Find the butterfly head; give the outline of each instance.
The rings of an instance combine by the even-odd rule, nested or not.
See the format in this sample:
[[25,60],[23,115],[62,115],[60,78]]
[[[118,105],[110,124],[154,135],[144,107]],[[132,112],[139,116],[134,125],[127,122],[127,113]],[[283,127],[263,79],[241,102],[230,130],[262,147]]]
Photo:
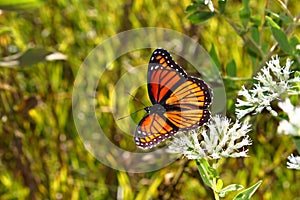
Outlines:
[[153,106],[147,107],[145,109],[148,114],[156,114],[163,115],[166,111],[166,109],[163,105],[159,104],[154,104]]

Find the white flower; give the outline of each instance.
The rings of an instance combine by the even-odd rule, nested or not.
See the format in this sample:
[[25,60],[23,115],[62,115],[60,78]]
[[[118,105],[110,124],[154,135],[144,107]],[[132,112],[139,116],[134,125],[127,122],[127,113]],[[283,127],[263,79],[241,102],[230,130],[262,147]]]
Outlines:
[[296,156],[296,157],[292,154],[288,157],[287,168],[291,169],[295,169],[300,170],[300,156]]
[[182,132],[173,137],[173,139],[168,147],[169,152],[172,153],[178,153],[182,154],[189,159],[199,159],[206,156],[205,155],[204,149],[201,148],[198,139],[198,132],[194,131],[191,131],[190,134],[187,134]]
[[[207,124],[208,130],[202,127],[199,131],[194,130],[187,133],[182,132],[174,136],[168,147],[170,153],[180,153],[189,159],[199,159],[205,157],[212,159],[218,159],[222,157],[246,157],[249,150],[245,148],[253,143],[247,134],[250,130],[250,125],[247,123],[239,123],[237,120],[234,124],[230,123],[230,120],[225,117],[219,115],[215,115],[217,116],[212,117],[211,121]],[[203,140],[199,141],[197,136],[202,134]]]
[[300,125],[299,121],[300,117],[300,107],[294,107],[291,103],[289,98],[286,98],[285,102],[279,102],[278,105],[285,113],[287,113],[289,120],[284,120],[280,121],[279,125],[277,130],[279,134],[283,134],[295,136],[300,136]]
[[299,78],[290,79],[290,75],[292,72],[290,68],[293,62],[289,59],[286,60],[286,66],[280,66],[279,56],[274,56],[270,61],[266,63],[268,66],[263,67],[254,79],[258,81],[249,91],[243,86],[238,95],[243,97],[243,99],[237,99],[236,105],[236,114],[238,119],[252,112],[255,114],[260,113],[265,107],[272,115],[277,116],[277,112],[271,108],[271,102],[275,100],[280,98],[282,94],[287,94],[292,91],[293,87],[291,83],[300,81]]
[[207,5],[211,12],[214,12],[214,6],[212,0],[204,0],[204,4]]

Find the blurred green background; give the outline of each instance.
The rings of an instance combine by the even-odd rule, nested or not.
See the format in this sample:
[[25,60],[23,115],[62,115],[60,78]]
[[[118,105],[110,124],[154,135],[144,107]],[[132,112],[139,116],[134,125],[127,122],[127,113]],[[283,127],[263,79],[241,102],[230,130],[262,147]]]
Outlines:
[[[103,165],[88,153],[78,135],[73,122],[71,97],[74,79],[81,64],[90,51],[106,39],[122,31],[147,26],[169,28],[181,32],[195,39],[210,53],[213,49],[218,61],[220,72],[224,77],[228,101],[228,116],[234,117],[234,100],[241,85],[248,82],[234,80],[229,75],[247,79],[264,63],[264,57],[275,43],[270,30],[264,23],[264,16],[268,10],[279,13],[283,11],[278,1],[250,1],[251,16],[259,22],[254,26],[261,33],[260,40],[264,55],[260,57],[248,51],[246,38],[241,37],[242,33],[238,34],[229,21],[239,23],[240,19],[239,12],[244,7],[241,1],[228,1],[226,9],[226,16],[217,16],[201,24],[192,24],[187,18],[188,14],[185,10],[192,1],[160,0],[117,0],[113,1],[63,0],[51,0],[44,2],[31,0],[29,4],[21,4],[2,6],[0,13],[0,57],[3,62],[15,55],[20,67],[10,68],[0,68],[0,158],[0,199],[212,199],[212,193],[202,184],[194,162],[179,160],[161,170],[148,173],[134,174],[116,171]],[[250,135],[254,142],[249,151],[249,157],[244,159],[228,159],[220,161],[220,175],[226,184],[236,183],[249,186],[260,180],[264,181],[252,199],[300,199],[300,173],[286,168],[286,157],[295,150],[292,138],[276,135],[277,123],[267,112],[253,119],[253,131]],[[108,78],[102,80],[100,89],[106,96],[97,96],[99,113],[107,112],[111,96],[110,89],[118,78],[126,71],[124,64],[135,66],[147,63],[151,54],[150,50],[123,57],[107,72]],[[111,140],[122,147],[128,149],[135,149],[132,137],[125,137],[121,131],[117,129],[111,114],[99,116],[99,123],[105,126]],[[42,62],[49,52],[59,52],[68,58]],[[291,14],[299,16],[300,4],[295,0],[287,4]],[[299,27],[292,30],[289,34],[299,36]],[[229,67],[234,61],[236,68],[233,73]],[[300,67],[297,61],[294,70]],[[279,55],[285,55],[282,51],[278,50]]]

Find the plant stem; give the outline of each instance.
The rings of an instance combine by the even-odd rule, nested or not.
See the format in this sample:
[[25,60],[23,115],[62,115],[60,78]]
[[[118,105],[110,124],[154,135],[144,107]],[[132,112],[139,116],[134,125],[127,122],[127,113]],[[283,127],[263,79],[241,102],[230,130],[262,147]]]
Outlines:
[[217,191],[216,192],[217,184],[217,178],[214,178],[213,181],[213,185],[212,189],[214,194],[215,200],[219,200],[219,195]]
[[214,190],[213,189],[215,200],[219,200],[219,196],[217,192]]

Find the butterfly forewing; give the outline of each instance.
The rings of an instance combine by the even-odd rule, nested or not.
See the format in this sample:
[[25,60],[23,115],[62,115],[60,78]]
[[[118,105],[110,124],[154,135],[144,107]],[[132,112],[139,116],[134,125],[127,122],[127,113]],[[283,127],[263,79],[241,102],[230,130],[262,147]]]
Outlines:
[[191,109],[206,109],[211,103],[211,92],[209,88],[205,82],[197,78],[193,77],[188,77],[185,82],[175,89],[169,97],[166,102],[167,105],[178,106],[182,109],[184,108]]
[[186,72],[179,66],[173,61],[171,56],[166,50],[162,49],[156,49],[153,53],[150,59],[148,70],[148,93],[152,104],[159,103],[167,99],[173,89],[184,82],[187,76]]

